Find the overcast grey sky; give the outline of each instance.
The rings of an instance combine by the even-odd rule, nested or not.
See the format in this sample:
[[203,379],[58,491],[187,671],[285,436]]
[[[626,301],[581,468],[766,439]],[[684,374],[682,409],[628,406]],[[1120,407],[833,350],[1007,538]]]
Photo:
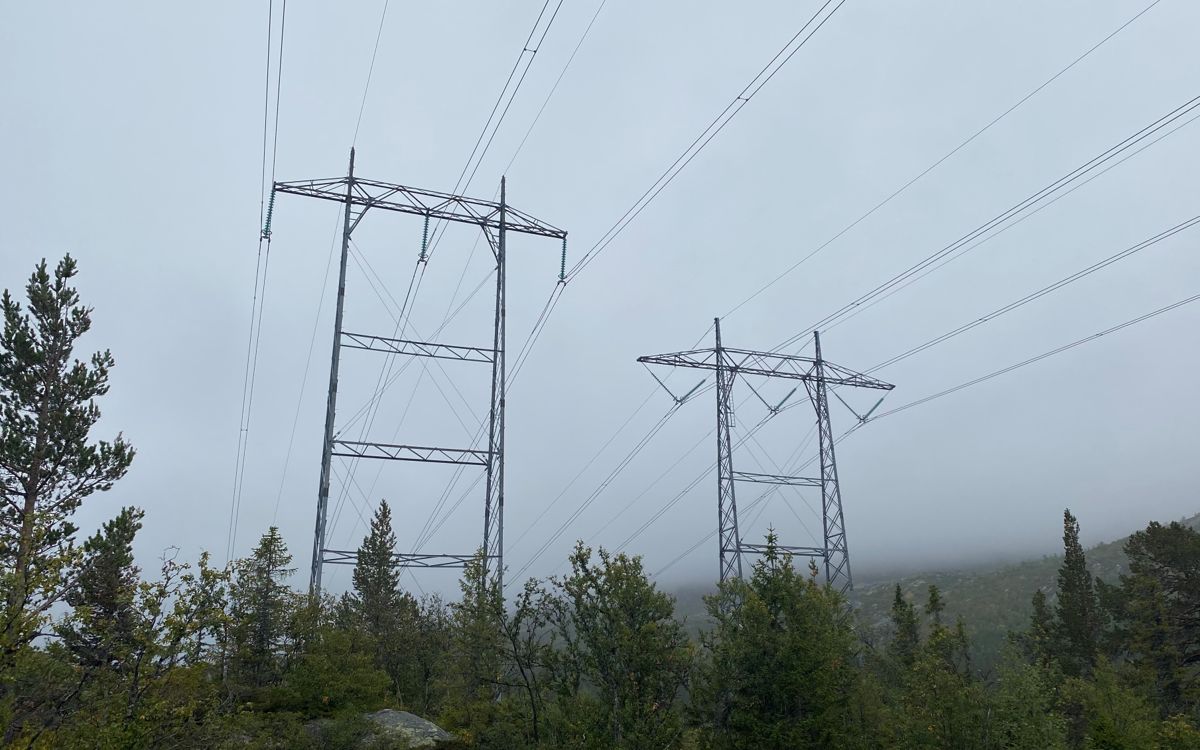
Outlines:
[[[148,511],[138,551],[147,564],[167,544],[224,557],[257,243],[267,2],[7,4],[0,10],[0,284],[18,289],[39,257],[77,256],[84,299],[97,308],[89,348],[111,348],[118,363],[100,434],[122,430],[139,451],[128,479],[81,511],[85,530],[130,503]],[[671,405],[660,391],[558,502],[551,502],[656,387],[635,357],[690,347],[712,322],[938,159],[1150,3],[1138,2],[848,2],[656,201],[569,286],[508,398],[506,562],[515,573]],[[867,426],[837,449],[852,559],[859,571],[1053,551],[1064,505],[1075,509],[1089,542],[1197,511],[1197,304],[1000,378]],[[796,271],[724,320],[726,345],[769,349],[1200,93],[1200,4],[1163,0],[1105,45]],[[580,258],[820,5],[816,2],[634,3],[610,0],[507,176],[511,204],[570,232],[569,261]],[[945,268],[822,335],[827,358],[864,369],[1198,213],[1200,125],[1189,125]],[[282,528],[303,574],[309,564],[334,296],[325,274],[338,221],[338,206],[281,195],[276,211],[237,547],[241,555],[273,520]],[[542,3],[390,3],[357,143],[359,176],[449,191]],[[1196,228],[877,375],[898,385],[886,405],[899,405],[1200,292]],[[276,176],[284,181],[344,174],[383,3],[288,2]],[[714,461],[712,393],[683,407],[528,572],[554,573],[576,538],[615,547]],[[408,370],[385,395],[369,437],[385,442],[464,445],[486,411],[487,371],[451,363]],[[402,548],[410,549],[452,473],[449,469],[364,462],[330,532],[330,547],[356,547],[373,501],[389,498]],[[598,4],[566,0],[469,191],[487,199]],[[486,249],[461,227],[436,248],[414,304],[413,330],[428,336],[458,301],[489,273]],[[514,237],[510,244],[509,351],[524,340],[557,277],[559,248],[553,241]],[[715,478],[710,474],[630,546],[654,572],[716,526]],[[370,213],[355,234],[356,249],[397,299],[403,298],[420,244],[420,219]],[[787,542],[807,545],[819,524],[812,496],[781,495],[742,519],[746,538],[774,525]],[[795,408],[776,419],[734,460],[750,471],[764,451],[776,462],[791,454],[812,423],[811,409]],[[356,260],[350,265],[347,330],[390,335],[394,325]],[[476,487],[423,550],[467,553],[479,542],[483,486]],[[368,399],[383,360],[353,351],[343,358],[340,426]],[[437,338],[466,345],[490,341],[487,286]],[[673,567],[667,577],[715,578],[715,540]],[[740,435],[764,415],[753,399],[737,413]],[[452,575],[421,575],[423,588],[452,590]],[[837,404],[834,431],[848,429],[854,418]],[[684,391],[700,377],[687,372],[669,382]],[[778,400],[788,389],[772,382],[763,395]],[[349,584],[345,570],[331,574],[331,589]],[[861,392],[850,403],[865,410],[874,396]]]

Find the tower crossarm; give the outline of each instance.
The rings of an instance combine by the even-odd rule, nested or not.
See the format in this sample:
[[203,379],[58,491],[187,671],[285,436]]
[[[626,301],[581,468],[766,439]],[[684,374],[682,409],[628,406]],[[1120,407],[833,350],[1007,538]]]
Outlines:
[[[434,219],[475,225],[485,229],[499,231],[501,223],[501,203],[384,182],[345,176],[334,178],[274,183],[275,192],[306,196],[358,207],[363,210],[374,208],[422,216]],[[567,232],[548,224],[510,206],[505,205],[503,222],[505,231],[562,239],[566,238]]]
[[[823,548],[803,546],[774,545],[773,550],[777,553],[785,554],[797,557],[805,557],[822,558],[826,555]],[[739,551],[745,553],[762,554],[768,551],[767,545],[763,544],[740,544]]]
[[359,458],[371,458],[393,460],[486,466],[490,453],[485,450],[460,449],[390,444],[366,442],[333,440],[332,456]]
[[[398,568],[422,568],[431,569],[464,568],[472,561],[478,559],[478,555],[452,554],[395,553],[393,557],[393,565]],[[323,553],[324,564],[357,565],[358,551],[325,549]]]
[[[723,347],[721,368],[743,375],[754,375],[814,382],[821,380],[828,385],[859,387],[886,390],[894,389],[893,385],[823,360],[821,371],[818,375],[817,360],[813,358]],[[703,349],[658,355],[651,355],[638,358],[639,363],[709,370],[718,370],[717,349]]]
[[786,486],[821,487],[821,478],[814,478],[773,474],[755,473],[735,471],[731,474],[735,480],[749,482]]
[[489,348],[449,345],[430,342],[422,342],[343,332],[342,346],[347,348],[450,360],[489,363],[495,360],[495,351]]

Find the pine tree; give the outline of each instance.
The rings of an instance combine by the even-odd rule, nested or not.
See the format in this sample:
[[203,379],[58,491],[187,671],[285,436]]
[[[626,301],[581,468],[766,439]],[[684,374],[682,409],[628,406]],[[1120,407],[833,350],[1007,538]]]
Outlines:
[[68,592],[79,561],[72,516],[88,495],[109,489],[127,470],[135,453],[119,434],[113,441],[89,442],[89,434],[101,415],[95,400],[107,393],[114,360],[108,351],[95,353],[85,362],[72,357],[77,340],[91,328],[91,309],[80,304],[79,295],[69,281],[77,274],[76,262],[68,255],[56,266],[52,279],[44,260],[36,268],[27,285],[28,311],[21,308],[6,289],[0,299],[4,319],[0,342],[0,498],[0,589],[5,593],[0,624],[0,671],[10,663],[14,654],[34,638],[50,610]]
[[1087,567],[1086,557],[1079,540],[1079,524],[1068,508],[1064,513],[1064,559],[1058,574],[1058,598],[1056,604],[1057,633],[1056,638],[1060,664],[1065,674],[1074,676],[1089,675],[1096,661],[1099,630],[1095,587],[1092,575]]

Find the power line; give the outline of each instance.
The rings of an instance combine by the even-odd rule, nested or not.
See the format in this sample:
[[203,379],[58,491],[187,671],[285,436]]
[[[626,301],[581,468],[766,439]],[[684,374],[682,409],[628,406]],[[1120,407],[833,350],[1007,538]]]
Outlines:
[[[712,470],[716,468],[716,462],[712,463],[684,488],[661,507],[645,522],[616,547],[614,551],[619,552],[623,550],[643,533],[709,475]],[[744,436],[734,445],[734,449],[738,448],[751,436],[765,425],[774,415],[769,414],[761,420]]]
[[294,441],[297,429],[313,355],[316,337],[331,269],[336,246],[338,230],[342,217],[335,215],[334,230],[319,296],[303,372],[287,446],[279,487],[272,515],[273,525],[278,517],[278,513],[294,446]]
[[859,307],[923,271],[944,258],[963,249],[969,243],[1037,205],[1164,128],[1181,119],[1200,106],[1200,97],[1195,97],[1063,176],[1059,178],[970,232],[835,311],[777,346],[776,350],[787,347],[812,331],[820,329],[845,316]]
[[840,0],[826,13],[833,0],[827,0],[756,75],[618,219],[565,275],[561,283],[554,288],[536,324],[524,343],[517,359],[514,375],[521,367],[544,330],[567,284],[571,281],[622,233],[649,205],[725,127],[758,92],[774,77],[846,1]]
[[906,351],[892,357],[870,368],[866,373],[871,373],[894,364],[963,333],[1054,292],[1097,271],[1116,263],[1160,242],[1197,225],[1200,221],[1200,214],[1104,259],[1086,267],[986,314],[970,322],[957,327]]
[[352,140],[352,145],[357,144],[357,137],[361,124],[375,65],[377,55],[390,1],[391,0],[385,0],[382,10],[365,84]]
[[586,40],[592,28],[608,0],[601,0],[587,25],[551,88],[502,173],[505,174],[510,170],[555,93],[580,49]]
[[830,12],[824,13],[835,0],[827,0],[818,10],[689,145],[643,194],[634,203],[601,237],[567,273],[567,281],[575,277],[627,227],[724,128],[758,92],[774,77],[829,19],[844,4],[845,0],[839,0]]
[[998,370],[881,413],[869,420],[873,422],[971,387],[1082,345],[1171,311],[1200,299],[1200,293],[1144,314],[1093,334]]
[[[516,97],[537,54],[561,8],[564,0],[559,0],[535,46],[531,49],[530,45],[539,28],[551,0],[545,1],[513,65],[463,168],[460,173],[451,192],[456,194],[466,191],[474,178],[512,104]],[[433,254],[441,240],[443,223],[438,221],[434,226],[430,236],[429,255]],[[525,65],[510,93],[509,88],[523,61]],[[508,101],[504,102],[507,93]]]
[[[268,203],[266,196],[266,180],[268,157],[268,135],[270,131],[271,77],[272,68],[271,59],[274,36],[274,1],[268,4],[268,17],[265,60],[262,134],[262,151],[260,171],[260,211],[258,244],[243,383],[230,513],[227,535],[226,562],[231,561],[236,545],[237,529],[245,477],[253,400],[270,258],[271,226],[274,198],[273,189]],[[281,7],[273,136],[270,156],[272,185],[274,179],[277,151],[281,77],[286,16],[286,0]]]
[[1137,149],[1125,154],[1122,158],[1091,174],[1085,179],[1028,212],[1001,227],[997,228],[934,265],[929,267],[854,310],[825,328],[826,331],[833,330],[867,311],[924,278],[1024,222],[1136,156],[1199,119],[1200,114],[1195,114],[1169,129],[1159,133],[1156,137],[1141,144]]
[[518,571],[512,580],[519,579],[561,536],[574,521],[590,506],[666,424],[679,408],[679,404],[674,404],[652,427],[649,431],[576,509],[546,540]]
[[906,191],[912,186],[955,155],[1074,67],[1158,4],[1162,0],[1155,0],[1029,92],[957,145],[820,245],[808,253],[732,308],[721,317],[727,318],[789,275],[806,262]]
[[655,392],[651,392],[595,452],[554,498],[548,503],[546,508],[510,543],[515,548],[537,525],[540,520],[544,519],[551,508],[570,491],[573,486],[636,417],[655,396]]

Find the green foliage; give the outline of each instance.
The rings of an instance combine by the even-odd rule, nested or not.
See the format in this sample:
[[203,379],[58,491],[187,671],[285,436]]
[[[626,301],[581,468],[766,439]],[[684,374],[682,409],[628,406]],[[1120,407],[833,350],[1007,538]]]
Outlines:
[[140,571],[134,563],[132,546],[135,534],[141,527],[142,511],[126,507],[115,519],[105,523],[101,531],[86,541],[83,547],[84,555],[80,573],[65,598],[72,611],[56,629],[66,647],[83,670],[120,669],[129,662],[129,656],[135,648],[135,623],[139,615],[136,609]]
[[1060,750],[1066,748],[1067,729],[1064,717],[1057,712],[1057,693],[1061,677],[1042,663],[1028,663],[1011,651],[1001,665],[992,703],[994,718],[992,730],[995,747],[1004,750],[1023,750],[1027,748],[1037,748],[1047,750]]
[[891,612],[892,636],[887,648],[888,654],[895,663],[906,669],[911,667],[916,658],[920,644],[920,627],[915,608],[912,603],[905,600],[900,585],[896,584]]
[[[901,671],[899,684],[890,692],[884,712],[885,735],[890,735],[885,743],[888,747],[907,748],[965,748],[987,747],[987,697],[982,686],[970,671],[969,644],[961,620],[953,630],[935,621],[930,627],[928,637],[917,653],[911,667]],[[935,589],[931,592],[930,603],[940,602]],[[936,616],[940,610],[931,606],[929,613]]]
[[108,374],[115,361],[107,351],[93,354],[86,362],[72,358],[77,340],[91,328],[91,310],[80,303],[78,293],[70,282],[78,269],[69,255],[56,266],[52,277],[44,260],[38,265],[26,286],[27,310],[5,290],[0,300],[4,320],[0,340],[0,495],[0,587],[4,599],[0,619],[0,703],[12,718],[5,730],[6,741],[19,731],[25,698],[15,693],[16,685],[11,679],[17,655],[38,635],[52,609],[70,589],[80,561],[72,516],[88,495],[109,489],[127,471],[134,451],[119,435],[112,441],[89,442],[89,434],[101,415],[95,400],[109,391]]
[[1095,665],[1091,679],[1071,678],[1066,681],[1063,690],[1063,707],[1069,720],[1076,724],[1072,728],[1073,746],[1097,750],[1154,750],[1157,746],[1159,723],[1153,706],[1132,690],[1121,685],[1116,672],[1107,660],[1099,659]]
[[274,699],[275,704],[306,716],[330,716],[347,712],[376,710],[386,703],[390,680],[387,674],[375,667],[370,654],[356,647],[353,634],[322,623],[307,640],[303,651],[287,671]]
[[755,563],[750,581],[727,580],[708,602],[708,613],[715,623],[711,632],[701,636],[702,653],[692,694],[692,712],[699,727],[699,747],[711,748],[854,748],[862,734],[855,703],[861,677],[856,667],[856,645],[844,599],[830,588],[817,584],[815,567],[801,573],[794,568],[791,556],[778,551],[774,533],[767,535],[765,554]]
[[1121,576],[1119,588],[1104,590],[1116,627],[1113,649],[1124,661],[1135,682],[1159,705],[1164,716],[1196,710],[1200,703],[1200,614],[1200,533],[1175,522],[1167,526],[1152,522],[1146,529],[1131,536],[1124,547],[1130,562],[1128,575]]
[[1031,603],[1032,607],[1028,630],[1013,637],[1019,643],[1027,660],[1046,666],[1054,661],[1054,647],[1055,627],[1054,616],[1047,604],[1045,593],[1040,588],[1034,592]]
[[1064,558],[1058,577],[1058,595],[1055,609],[1056,621],[1054,648],[1058,662],[1067,676],[1089,675],[1096,659],[1099,628],[1096,594],[1092,575],[1088,569],[1086,557],[1079,540],[1079,523],[1069,510],[1064,510]]
[[674,619],[674,601],[647,579],[640,558],[599,550],[596,562],[591,549],[579,543],[571,556],[571,573],[553,581],[550,621],[561,647],[553,652],[551,667],[559,712],[559,737],[566,732],[587,741],[570,746],[621,748],[667,748],[678,741],[682,726],[674,703],[688,681],[693,651],[682,625]]
[[433,710],[435,702],[431,689],[435,670],[429,657],[437,658],[446,650],[431,638],[423,620],[427,613],[412,596],[400,589],[400,570],[394,563],[396,539],[392,526],[391,511],[386,501],[381,501],[372,519],[371,526],[359,549],[352,579],[354,595],[347,597],[344,624],[361,629],[372,645],[375,665],[389,677],[391,691],[401,704],[423,711]]
[[285,582],[294,571],[290,566],[292,558],[277,528],[272,525],[262,537],[249,558],[237,561],[233,567],[234,575],[230,590],[230,621],[228,629],[227,657],[236,692],[242,693],[245,699],[255,689],[278,683],[282,676],[282,662],[280,656],[284,651],[285,637],[298,603],[298,597]]

